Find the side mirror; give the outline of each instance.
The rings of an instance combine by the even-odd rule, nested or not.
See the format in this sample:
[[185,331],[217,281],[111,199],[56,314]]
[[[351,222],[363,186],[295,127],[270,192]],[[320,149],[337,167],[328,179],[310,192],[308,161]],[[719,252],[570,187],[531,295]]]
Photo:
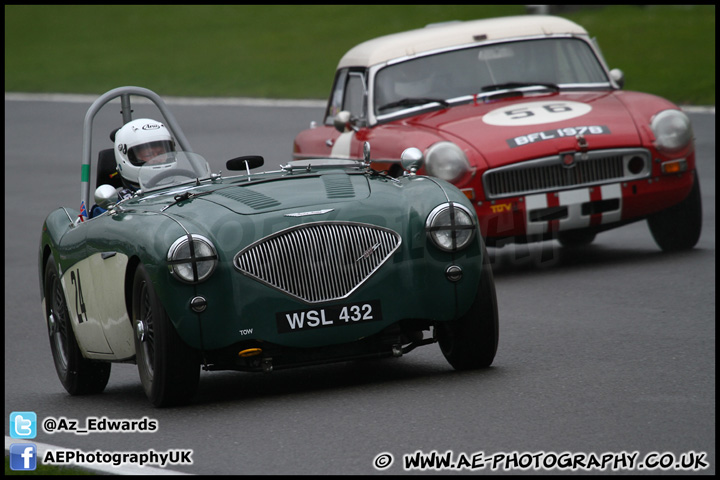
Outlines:
[[249,170],[259,167],[264,165],[264,158],[259,155],[246,155],[248,156],[243,156],[232,159],[226,162],[226,167],[228,170],[235,171],[246,170],[249,174]]
[[370,163],[370,159],[371,151],[370,143],[366,141],[366,142],[363,143],[363,154],[364,162],[369,164]]
[[621,90],[624,86],[624,74],[622,70],[615,68],[609,71],[612,79],[616,82]]
[[336,114],[333,121],[335,129],[339,131],[340,133],[344,133],[352,128],[351,121],[351,115],[349,111],[341,111]]
[[423,154],[417,147],[411,147],[404,150],[401,155],[401,162],[402,168],[406,171],[410,173],[410,175],[415,175],[417,171],[423,164]]
[[103,184],[98,187],[95,191],[94,196],[95,203],[100,207],[104,209],[108,209],[108,207],[116,203],[117,203],[118,195],[116,188],[108,184]]

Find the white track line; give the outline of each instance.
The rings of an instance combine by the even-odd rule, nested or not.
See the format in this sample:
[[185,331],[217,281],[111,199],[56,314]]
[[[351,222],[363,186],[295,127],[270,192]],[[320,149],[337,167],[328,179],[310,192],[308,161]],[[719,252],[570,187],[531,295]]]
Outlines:
[[[322,108],[326,106],[326,101],[309,99],[271,99],[249,98],[228,98],[210,97],[206,98],[194,97],[175,97],[169,96],[162,99],[169,105],[193,105],[240,106],[263,107],[297,107]],[[5,101],[40,101],[49,102],[82,103],[90,104],[99,97],[95,95],[46,93],[23,93],[5,92]],[[143,101],[150,104],[149,100],[138,98],[138,102]]]
[[[264,107],[295,107],[322,108],[326,106],[326,100],[306,99],[269,99],[238,97],[221,98],[217,97],[170,97],[162,97],[167,104],[209,106],[241,106]],[[43,101],[50,102],[83,103],[91,104],[98,96],[94,95],[78,94],[43,93],[27,93],[5,92],[5,101]],[[682,110],[691,113],[715,113],[715,106],[680,106]],[[140,97],[138,101],[150,102]]]

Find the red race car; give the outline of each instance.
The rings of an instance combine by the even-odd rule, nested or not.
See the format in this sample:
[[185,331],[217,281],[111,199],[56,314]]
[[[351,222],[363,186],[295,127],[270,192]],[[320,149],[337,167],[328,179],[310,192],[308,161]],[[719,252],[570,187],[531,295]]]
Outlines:
[[646,218],[655,241],[664,250],[690,249],[697,243],[702,225],[701,202],[691,121],[674,103],[653,95],[622,90],[624,74],[618,69],[609,70],[599,50],[584,28],[566,19],[550,16],[520,16],[430,25],[425,28],[376,38],[353,47],[340,59],[323,123],[301,132],[294,141],[294,159],[330,157],[363,159],[363,142],[371,142],[373,167],[394,176],[402,175],[401,153],[412,146],[423,152],[420,172],[454,183],[474,203],[487,244],[557,239],[564,245],[588,245],[598,232]]

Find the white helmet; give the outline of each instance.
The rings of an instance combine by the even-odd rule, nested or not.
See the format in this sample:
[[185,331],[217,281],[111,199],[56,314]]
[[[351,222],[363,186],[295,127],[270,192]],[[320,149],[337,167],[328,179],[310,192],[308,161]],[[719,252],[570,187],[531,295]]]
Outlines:
[[115,157],[118,170],[126,186],[131,186],[135,188],[139,187],[139,174],[141,167],[155,157],[164,153],[175,151],[175,144],[169,131],[161,122],[145,118],[131,121],[126,124],[115,133]]

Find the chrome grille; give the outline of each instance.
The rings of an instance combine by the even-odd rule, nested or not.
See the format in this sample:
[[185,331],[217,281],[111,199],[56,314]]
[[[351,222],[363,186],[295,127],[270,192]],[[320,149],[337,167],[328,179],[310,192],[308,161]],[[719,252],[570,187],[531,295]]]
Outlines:
[[[486,171],[482,178],[487,199],[514,196],[600,184],[610,181],[624,181],[633,180],[649,176],[650,172],[650,153],[644,149],[613,149],[569,154],[575,156],[572,167],[564,166],[562,159],[565,153]],[[642,158],[642,169],[634,173],[627,167],[632,158]]]
[[383,265],[400,246],[401,238],[397,233],[389,229],[367,224],[340,222],[319,222],[296,226],[266,237],[240,251],[234,258],[234,267],[244,274],[281,291],[309,303],[314,303],[346,298]]

